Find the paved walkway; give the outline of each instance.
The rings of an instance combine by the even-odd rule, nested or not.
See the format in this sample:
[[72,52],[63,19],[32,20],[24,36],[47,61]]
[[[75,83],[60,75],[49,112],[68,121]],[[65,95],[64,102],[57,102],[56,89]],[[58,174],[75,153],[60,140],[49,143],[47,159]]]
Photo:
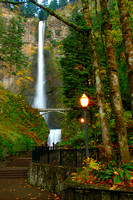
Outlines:
[[22,178],[18,179],[0,179],[0,200],[34,200],[32,199],[41,200],[59,200],[59,196],[58,198],[57,195],[54,194],[46,191],[43,189],[38,188],[30,186],[27,182],[27,179],[23,179]]

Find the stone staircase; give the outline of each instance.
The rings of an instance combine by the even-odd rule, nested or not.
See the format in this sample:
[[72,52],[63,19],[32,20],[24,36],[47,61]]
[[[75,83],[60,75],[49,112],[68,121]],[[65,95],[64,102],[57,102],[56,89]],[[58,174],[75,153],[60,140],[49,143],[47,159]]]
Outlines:
[[15,157],[11,159],[5,167],[1,167],[0,170],[0,179],[12,179],[27,178],[28,176],[29,163],[31,159],[32,158],[19,158]]

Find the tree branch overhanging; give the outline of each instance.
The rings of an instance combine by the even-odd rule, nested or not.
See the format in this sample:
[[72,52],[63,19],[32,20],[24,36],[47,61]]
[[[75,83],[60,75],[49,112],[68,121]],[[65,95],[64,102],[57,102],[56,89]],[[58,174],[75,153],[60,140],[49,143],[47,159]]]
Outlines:
[[20,4],[28,3],[28,1],[20,2],[7,1],[9,0],[5,1],[7,0],[0,0],[0,3],[7,3],[15,5]]
[[37,6],[38,7],[48,12],[48,13],[64,23],[70,27],[71,27],[75,30],[79,32],[84,34],[85,35],[89,35],[91,30],[91,28],[86,26],[85,27],[79,26],[71,22],[66,20],[66,19],[63,18],[52,10],[51,9],[44,6],[38,3],[34,0],[31,0],[22,2],[18,2],[6,0],[0,0],[0,3],[7,3],[15,5],[27,3],[31,3],[30,2]]

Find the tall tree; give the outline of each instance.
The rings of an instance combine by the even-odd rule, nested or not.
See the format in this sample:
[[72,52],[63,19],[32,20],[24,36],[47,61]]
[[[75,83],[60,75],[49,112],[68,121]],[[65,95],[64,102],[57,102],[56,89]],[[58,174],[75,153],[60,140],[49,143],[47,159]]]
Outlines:
[[113,40],[111,33],[112,24],[110,22],[109,17],[109,13],[107,7],[107,0],[100,0],[101,10],[101,12],[102,16],[104,33],[105,37],[106,53],[108,65],[109,75],[110,80],[111,96],[113,108],[113,113],[114,111],[115,117],[116,129],[118,137],[118,140],[120,151],[121,160],[124,161],[125,159],[128,163],[130,161],[129,146],[128,148],[127,133],[123,109],[121,96],[119,84],[118,74],[115,55],[114,49]]
[[91,31],[89,35],[89,39],[90,43],[92,56],[93,68],[95,76],[95,85],[97,98],[97,102],[99,110],[99,115],[101,127],[102,133],[102,138],[106,154],[107,154],[107,158],[110,159],[112,158],[113,151],[112,150],[112,146],[110,134],[109,126],[107,118],[107,115],[105,109],[105,102],[102,83],[100,73],[99,57],[97,51],[97,45],[94,33],[93,31],[89,8],[89,4],[88,0],[80,0],[82,1],[82,5],[85,19],[88,27],[91,27]]
[[68,1],[66,0],[59,0],[59,7],[63,7],[62,8],[67,5]]
[[131,104],[132,118],[133,116],[133,50],[132,35],[132,31],[129,24],[129,17],[125,1],[123,0],[117,0],[118,4],[119,11],[121,24],[123,39],[125,48],[126,62],[127,60],[128,70],[128,74],[129,80],[130,92]]
[[28,18],[29,17],[36,17],[38,14],[38,9],[34,4],[30,3],[26,3],[23,7],[19,7],[21,8],[21,11],[23,15],[24,16]]
[[59,4],[58,4],[57,0],[52,0],[50,3],[49,8],[53,10],[55,10],[59,8]]
[[[67,34],[67,37],[63,39],[63,56],[60,60],[63,78],[63,84],[62,89],[63,87],[63,93],[65,97],[64,100],[65,104],[70,107],[79,108],[79,99],[83,93],[89,94],[89,96],[93,97],[95,96],[95,92],[94,85],[92,79],[94,79],[93,77],[93,73],[91,59],[88,37],[83,35],[83,34],[77,32],[70,28],[70,32],[68,36]],[[76,24],[81,25],[85,25],[85,21],[83,15],[83,13],[78,13],[78,9],[77,11],[76,9],[72,17]],[[80,111],[78,110],[77,114]]]
[[[46,20],[49,14],[49,13],[42,9],[39,9],[38,19],[39,18],[42,22],[42,20]],[[42,6],[43,5],[47,7],[48,7],[48,0],[43,0],[42,2]]]
[[17,19],[16,20],[13,16],[10,20],[10,22],[6,29],[6,40],[4,40],[4,43],[2,47],[3,49],[3,46],[6,46],[6,50],[5,52],[6,56],[5,60],[9,65],[9,77],[11,72],[16,72],[17,69],[19,69],[25,65],[26,65],[27,59],[22,52],[23,42],[22,38],[24,33],[24,29],[22,25],[21,17],[20,17]]

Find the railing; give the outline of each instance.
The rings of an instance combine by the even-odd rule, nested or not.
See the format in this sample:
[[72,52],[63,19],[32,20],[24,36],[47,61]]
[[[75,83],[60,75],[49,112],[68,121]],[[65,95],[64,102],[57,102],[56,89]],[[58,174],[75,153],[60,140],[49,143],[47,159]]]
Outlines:
[[[32,149],[32,161],[34,162],[38,162],[48,164],[64,165],[79,166],[82,164],[85,159],[85,149],[58,149],[54,150],[53,148],[40,147],[36,147],[33,151]],[[91,148],[89,150],[90,154],[90,158],[91,157],[95,159],[98,159],[99,153],[99,149],[97,148]]]
[[[62,165],[80,166],[81,166],[86,157],[85,154],[85,149],[54,149],[54,147],[50,147],[38,146],[39,147],[35,147],[32,151],[32,161],[34,162],[38,162],[47,164]],[[95,147],[97,148],[89,148],[90,157],[99,161],[103,160],[105,157],[105,153],[103,149],[99,148]],[[115,150],[116,159],[119,164],[120,159],[120,155],[118,150]],[[130,153],[133,158],[133,148],[130,148]]]
[[40,111],[42,115],[50,112],[59,112],[57,113],[65,114],[65,112],[72,110],[69,108],[48,108],[44,109],[42,108],[38,108],[39,112]]

